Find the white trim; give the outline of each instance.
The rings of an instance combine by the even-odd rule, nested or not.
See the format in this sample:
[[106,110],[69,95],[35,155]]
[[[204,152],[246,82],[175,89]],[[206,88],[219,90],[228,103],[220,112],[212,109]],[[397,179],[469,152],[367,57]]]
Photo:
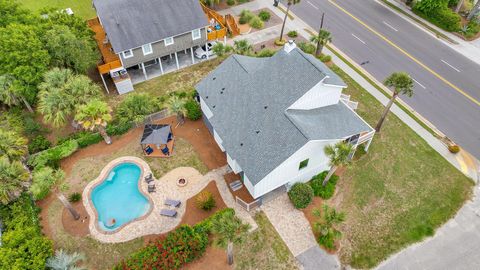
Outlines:
[[[196,40],[201,38],[201,29],[194,29],[192,32],[192,40]],[[196,37],[195,33],[199,33],[198,34]]]
[[[122,55],[124,59],[126,59],[134,57],[133,51],[131,48],[130,50],[126,50],[122,52]],[[125,52],[130,52],[130,55],[129,56],[125,55]]]
[[[174,44],[174,37],[169,37],[164,39],[164,44],[165,46],[169,46]],[[168,40],[171,39],[171,43],[166,41]]]
[[[147,43],[149,44],[142,45],[142,51],[144,56],[147,55],[148,55],[153,53],[153,49],[151,43]],[[145,48],[147,46],[148,49],[149,47],[149,52],[146,52]]]

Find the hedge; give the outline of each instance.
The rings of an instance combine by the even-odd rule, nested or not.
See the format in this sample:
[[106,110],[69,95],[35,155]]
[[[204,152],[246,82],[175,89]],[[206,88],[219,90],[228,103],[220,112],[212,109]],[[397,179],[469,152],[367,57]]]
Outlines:
[[200,119],[202,116],[202,112],[200,106],[195,100],[191,99],[186,102],[185,107],[186,111],[187,111],[186,115],[188,119],[194,121]]
[[43,151],[31,156],[30,157],[27,162],[28,165],[32,167],[39,168],[49,166],[54,168],[58,167],[60,160],[73,154],[78,148],[78,142],[75,140],[68,140],[59,145],[49,149]]
[[295,208],[300,209],[306,208],[312,201],[314,196],[312,187],[310,185],[303,183],[295,183],[291,188],[288,193],[288,195]]
[[335,187],[337,182],[339,178],[337,175],[333,174],[325,186],[323,186],[323,181],[328,173],[328,171],[323,171],[323,172],[313,177],[311,181],[310,180],[310,185],[312,188],[315,196],[318,196],[324,199],[330,199],[333,195],[335,191]]

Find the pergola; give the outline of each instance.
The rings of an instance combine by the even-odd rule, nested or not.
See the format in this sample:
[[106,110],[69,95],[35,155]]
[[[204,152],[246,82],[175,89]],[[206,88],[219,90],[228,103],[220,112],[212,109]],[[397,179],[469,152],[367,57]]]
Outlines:
[[146,156],[157,157],[168,157],[172,154],[174,145],[174,140],[170,125],[160,124],[148,124],[144,126],[144,130],[141,141],[141,145],[144,153]]

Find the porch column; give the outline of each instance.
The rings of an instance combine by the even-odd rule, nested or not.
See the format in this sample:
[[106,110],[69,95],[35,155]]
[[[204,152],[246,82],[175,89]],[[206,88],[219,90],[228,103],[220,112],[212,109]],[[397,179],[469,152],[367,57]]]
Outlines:
[[224,45],[227,45],[227,37],[225,34],[224,39]]
[[192,65],[193,64],[195,64],[194,57],[193,47],[191,47],[190,51],[191,50]]
[[176,62],[177,70],[179,69],[179,64],[178,59],[177,52],[175,52],[175,58]]
[[142,70],[145,78],[146,81],[147,79],[147,73],[146,72],[144,63],[141,63]]
[[373,139],[373,134],[372,136],[367,143],[365,149],[365,150],[367,153],[370,146]]
[[208,47],[208,43],[205,44],[206,56],[207,61],[209,58]]
[[108,94],[109,94],[109,90],[106,83],[104,77],[103,78],[103,74],[100,73],[101,78],[105,88]]
[[184,53],[187,54],[187,49],[184,49]]
[[161,60],[161,58],[158,58],[158,61],[162,76],[164,73],[163,68]]

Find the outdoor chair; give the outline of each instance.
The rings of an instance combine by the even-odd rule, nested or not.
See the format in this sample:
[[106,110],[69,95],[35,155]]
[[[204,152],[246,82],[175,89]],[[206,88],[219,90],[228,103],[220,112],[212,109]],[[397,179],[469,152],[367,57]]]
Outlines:
[[148,155],[152,154],[154,151],[154,149],[149,146],[145,149],[145,153]]
[[148,185],[148,191],[149,193],[156,192],[156,188],[154,184],[152,185]]
[[173,138],[173,134],[170,132],[167,139],[167,142],[170,142]]
[[169,199],[167,198],[164,203],[166,205],[174,207],[179,207],[181,205],[181,201],[177,200]]
[[169,151],[168,147],[166,147],[162,149],[161,150],[163,154],[168,156],[170,154]]
[[161,215],[171,217],[175,217],[177,215],[177,211],[175,210],[165,209],[161,209],[160,212]]
[[148,183],[152,182],[153,181],[154,181],[152,174],[153,173],[150,173],[144,177],[145,181]]

